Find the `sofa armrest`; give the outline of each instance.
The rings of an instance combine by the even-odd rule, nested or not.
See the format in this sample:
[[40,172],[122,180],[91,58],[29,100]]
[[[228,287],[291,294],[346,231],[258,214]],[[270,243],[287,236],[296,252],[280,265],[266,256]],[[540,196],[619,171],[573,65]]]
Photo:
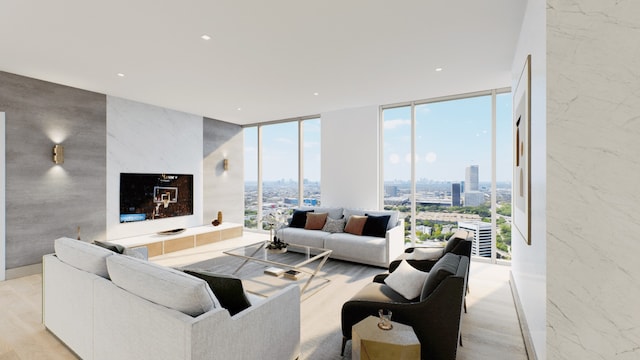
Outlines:
[[405,246],[404,237],[404,220],[400,219],[395,227],[388,229],[385,236],[387,243],[387,260],[386,258],[387,265],[393,260],[400,256],[404,251]]

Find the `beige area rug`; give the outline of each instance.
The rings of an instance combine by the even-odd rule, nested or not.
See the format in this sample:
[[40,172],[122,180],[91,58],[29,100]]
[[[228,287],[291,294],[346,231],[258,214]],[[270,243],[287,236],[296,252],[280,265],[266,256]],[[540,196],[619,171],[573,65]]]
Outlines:
[[[301,346],[302,354],[301,359],[351,359],[351,347],[349,342],[345,350],[345,357],[340,356],[340,349],[342,340],[341,321],[341,311],[342,305],[364,286],[371,281],[374,275],[385,272],[386,269],[359,264],[329,259],[318,274],[322,277],[313,279],[308,288],[302,296],[301,311]],[[306,276],[296,281],[264,274],[264,270],[269,265],[253,262],[249,262],[235,275],[242,279],[246,291],[252,292],[268,296],[274,292],[293,283],[304,284],[308,278]],[[197,270],[203,270],[225,274],[231,274],[244,260],[226,255],[222,255],[215,258],[180,267],[184,269]],[[310,263],[312,268],[318,263]]]

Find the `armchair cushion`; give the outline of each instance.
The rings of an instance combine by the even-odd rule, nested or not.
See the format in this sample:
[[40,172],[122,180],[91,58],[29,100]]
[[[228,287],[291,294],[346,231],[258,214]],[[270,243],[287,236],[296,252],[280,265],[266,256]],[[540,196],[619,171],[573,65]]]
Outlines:
[[408,300],[415,299],[419,297],[425,285],[425,280],[429,275],[429,273],[420,271],[411,266],[403,259],[398,267],[398,268],[387,277],[384,281],[388,286]]
[[204,271],[197,271],[185,270],[184,272],[199,278],[205,280],[223,308],[227,309],[232,316],[252,306],[244,291],[241,280],[234,276],[218,274]]
[[444,250],[443,248],[416,247],[413,252],[407,254],[406,257],[407,260],[437,260],[443,256]]
[[422,289],[420,299],[423,300],[427,298],[438,286],[444,279],[451,275],[455,275],[460,263],[460,257],[451,253],[447,253],[434,265],[429,273],[423,288]]

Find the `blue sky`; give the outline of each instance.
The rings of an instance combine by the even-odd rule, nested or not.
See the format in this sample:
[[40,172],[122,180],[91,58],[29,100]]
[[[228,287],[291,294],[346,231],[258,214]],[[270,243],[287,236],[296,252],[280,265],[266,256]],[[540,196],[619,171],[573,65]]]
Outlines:
[[[484,96],[416,106],[416,126],[417,138],[416,147],[417,161],[416,165],[417,179],[455,182],[464,180],[465,168],[470,165],[479,165],[479,181],[490,181],[491,159],[491,96]],[[263,180],[268,181],[297,179],[298,153],[298,135],[297,121],[263,126]],[[396,180],[410,180],[410,118],[410,106],[384,110],[384,171],[385,181]],[[512,177],[512,126],[511,93],[497,95],[497,181],[511,181]],[[312,181],[320,181],[320,119],[304,120],[304,177]],[[245,128],[245,181],[257,181],[257,127]]]
[[[440,181],[464,181],[466,166],[478,164],[480,181],[490,181],[491,172],[491,96],[478,97],[420,105],[416,106],[416,178]],[[384,171],[385,181],[399,180],[404,181],[410,180],[411,126],[411,110],[409,106],[383,110],[384,130]],[[511,97],[509,93],[497,96],[497,181],[511,181],[511,160],[512,156],[511,141]]]

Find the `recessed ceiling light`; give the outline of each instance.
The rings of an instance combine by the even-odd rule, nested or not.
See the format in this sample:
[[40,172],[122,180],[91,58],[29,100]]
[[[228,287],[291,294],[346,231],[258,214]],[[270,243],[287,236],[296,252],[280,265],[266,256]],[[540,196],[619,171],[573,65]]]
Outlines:
[[205,34],[204,34],[200,37],[204,40],[210,40],[211,38],[209,35]]
[[119,77],[123,77],[126,76],[122,73],[117,73],[117,76]]
[[240,107],[238,107],[237,110],[240,111],[243,109]]
[[318,96],[320,94],[318,92],[314,92],[313,94],[314,96]]
[[444,69],[440,67],[434,69],[436,70],[434,71],[439,72],[443,70]]

